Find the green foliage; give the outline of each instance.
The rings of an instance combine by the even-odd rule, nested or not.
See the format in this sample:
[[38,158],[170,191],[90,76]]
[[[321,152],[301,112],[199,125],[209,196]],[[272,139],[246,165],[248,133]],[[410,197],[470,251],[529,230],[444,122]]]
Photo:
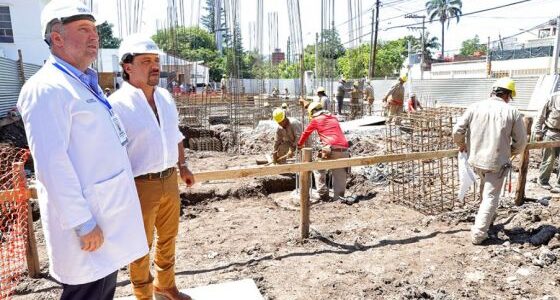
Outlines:
[[407,47],[407,43],[406,39],[402,38],[401,39],[385,42],[381,42],[376,56],[375,73],[377,77],[392,76],[398,73],[404,61],[408,51]]
[[330,59],[337,59],[344,55],[345,49],[341,42],[340,38],[336,30],[331,30],[325,29],[327,30],[323,30],[322,35],[323,42],[318,49],[318,53],[320,57]]
[[344,56],[340,58],[337,62],[338,68],[341,72],[346,78],[361,78],[367,76],[370,58],[370,52],[371,48],[369,44],[363,44],[357,48],[347,50]]
[[115,49],[119,48],[121,41],[121,40],[113,36],[113,25],[108,23],[107,21],[104,22],[96,26],[98,31],[100,47],[103,48]]
[[447,25],[449,28],[450,19],[456,18],[458,24],[461,15],[462,15],[462,0],[428,0],[425,4],[429,20],[431,21],[435,20],[439,20],[441,24],[442,32],[441,42],[442,58],[444,57],[444,44],[445,24],[447,21]]
[[175,29],[165,30],[159,30],[153,37],[154,40],[163,51],[172,55],[191,61],[203,61],[204,65],[210,68],[210,80],[219,81],[225,69],[223,60],[220,56],[216,49],[213,36],[205,30],[197,27],[179,27]]
[[475,35],[475,37],[471,39],[468,39],[462,42],[462,45],[460,50],[460,54],[468,56],[468,55],[472,55],[477,51],[481,52],[486,53],[487,49],[486,45],[480,43],[480,39],[478,35]]

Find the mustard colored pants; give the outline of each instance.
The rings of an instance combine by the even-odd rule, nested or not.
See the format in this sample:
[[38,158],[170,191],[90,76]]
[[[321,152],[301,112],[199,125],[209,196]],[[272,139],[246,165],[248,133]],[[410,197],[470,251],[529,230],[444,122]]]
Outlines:
[[144,224],[145,233],[147,237],[148,245],[151,249],[155,234],[157,236],[155,246],[154,257],[155,279],[150,272],[150,256],[149,254],[133,262],[129,265],[130,271],[130,277],[133,288],[133,292],[137,299],[152,299],[153,295],[153,287],[154,283],[158,288],[166,289],[175,287],[175,245],[179,222],[180,204],[177,175],[176,169],[169,177],[162,179],[142,179],[136,178],[135,181],[140,201]]

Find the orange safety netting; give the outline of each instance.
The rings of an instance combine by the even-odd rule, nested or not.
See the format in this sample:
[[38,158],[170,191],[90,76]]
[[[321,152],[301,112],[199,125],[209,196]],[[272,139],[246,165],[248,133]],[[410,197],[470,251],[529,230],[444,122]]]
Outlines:
[[21,279],[22,274],[27,271],[26,256],[28,229],[28,200],[29,196],[26,186],[26,179],[23,166],[29,155],[28,150],[6,146],[0,146],[0,299],[4,299],[10,296]]

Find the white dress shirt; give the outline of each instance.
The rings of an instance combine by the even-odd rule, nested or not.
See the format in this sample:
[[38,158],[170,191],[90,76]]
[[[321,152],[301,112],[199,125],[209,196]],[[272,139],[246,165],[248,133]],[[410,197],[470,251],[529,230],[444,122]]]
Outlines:
[[110,96],[109,100],[115,112],[121,120],[128,136],[127,150],[134,177],[146,174],[160,172],[176,165],[178,161],[178,145],[184,138],[178,127],[179,123],[177,110],[174,100],[167,90],[156,86],[154,93],[154,98],[159,118],[159,123],[142,90],[131,85],[127,82],[123,82],[122,87]]

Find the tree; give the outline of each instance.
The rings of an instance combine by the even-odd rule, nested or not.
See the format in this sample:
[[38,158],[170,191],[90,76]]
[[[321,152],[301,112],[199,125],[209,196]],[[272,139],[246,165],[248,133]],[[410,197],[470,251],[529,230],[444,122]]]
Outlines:
[[488,47],[484,44],[480,44],[480,40],[478,35],[475,35],[475,37],[471,39],[468,39],[462,42],[462,45],[460,50],[460,54],[463,55],[467,56],[472,55],[476,52],[481,52],[486,53]]
[[441,47],[442,59],[445,55],[444,40],[445,28],[445,24],[447,21],[447,28],[450,24],[450,19],[456,18],[458,24],[459,19],[462,14],[462,0],[429,0],[425,3],[428,16],[430,21],[439,20],[441,24],[442,31],[441,32]]
[[101,48],[105,48],[114,49],[119,48],[121,41],[121,40],[113,36],[113,25],[108,23],[107,21],[104,22],[96,26],[97,28],[98,33],[99,37],[99,43]]
[[345,55],[338,59],[337,63],[339,71],[347,78],[359,78],[366,77],[367,75],[369,63],[371,46],[368,44],[363,44],[356,48],[346,50]]
[[210,68],[210,78],[215,81],[219,81],[225,69],[223,59],[221,59],[215,45],[213,36],[204,29],[197,27],[178,27],[166,30],[159,30],[153,37],[153,39],[163,51],[189,61],[203,61],[206,66]]

